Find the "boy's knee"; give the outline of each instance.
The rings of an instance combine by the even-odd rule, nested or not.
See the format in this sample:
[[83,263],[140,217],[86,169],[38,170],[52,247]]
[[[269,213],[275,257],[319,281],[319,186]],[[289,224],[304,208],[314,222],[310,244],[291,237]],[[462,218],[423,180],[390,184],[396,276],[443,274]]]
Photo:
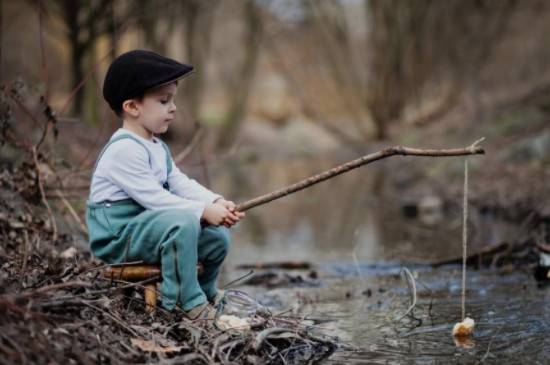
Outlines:
[[210,227],[211,231],[212,239],[216,244],[219,250],[224,252],[226,254],[228,253],[231,245],[231,237],[230,230],[223,226],[218,227]]
[[220,232],[220,240],[222,245],[226,251],[229,251],[231,244],[231,234],[229,229],[225,227],[218,227]]
[[188,211],[176,209],[172,209],[170,210],[166,210],[161,212],[159,217],[161,222],[163,222],[173,229],[182,230],[189,234],[194,234],[198,235],[201,229],[199,220],[197,218],[194,214]]

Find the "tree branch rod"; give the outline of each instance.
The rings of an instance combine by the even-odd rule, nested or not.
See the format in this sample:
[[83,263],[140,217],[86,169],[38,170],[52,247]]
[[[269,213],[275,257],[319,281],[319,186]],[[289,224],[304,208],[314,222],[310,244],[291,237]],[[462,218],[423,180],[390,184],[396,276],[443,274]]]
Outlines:
[[457,149],[438,150],[434,149],[420,149],[398,146],[385,149],[375,153],[369,154],[308,178],[286,187],[244,202],[237,205],[236,210],[242,212],[257,206],[265,204],[272,201],[309,187],[313,185],[367,164],[379,160],[396,155],[409,156],[407,155],[416,156],[443,157],[469,155],[484,154],[485,150],[481,147],[477,147],[473,146]]

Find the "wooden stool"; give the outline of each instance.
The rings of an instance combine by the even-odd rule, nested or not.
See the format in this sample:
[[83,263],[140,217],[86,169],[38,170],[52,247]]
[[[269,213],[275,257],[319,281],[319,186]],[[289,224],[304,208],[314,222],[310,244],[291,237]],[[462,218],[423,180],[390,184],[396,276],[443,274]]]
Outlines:
[[[154,316],[156,314],[157,292],[157,283],[162,280],[161,269],[161,265],[115,265],[117,264],[108,266],[105,270],[104,276],[112,280],[120,280],[132,282],[137,282],[149,279],[157,278],[157,280],[145,284],[144,295],[146,306],[146,311]],[[201,262],[197,262],[197,266],[198,276],[201,276],[203,272],[203,266]]]

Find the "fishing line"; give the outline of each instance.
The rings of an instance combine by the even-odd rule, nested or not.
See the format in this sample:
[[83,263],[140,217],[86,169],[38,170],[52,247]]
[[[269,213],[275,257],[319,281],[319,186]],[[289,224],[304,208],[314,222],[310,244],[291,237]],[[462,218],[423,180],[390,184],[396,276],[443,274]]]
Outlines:
[[[467,250],[467,244],[468,242],[467,237],[468,231],[467,227],[468,211],[468,189],[469,191],[468,182],[468,159],[467,154],[464,158],[464,176],[463,199],[463,220],[462,243],[463,249],[462,272],[462,320],[466,319],[465,318],[465,309],[466,287],[466,272]],[[472,143],[472,145],[468,148],[472,149],[479,143],[485,139],[484,137]]]
[[462,242],[463,251],[462,270],[462,320],[466,319],[465,318],[465,308],[466,286],[466,271],[467,249],[467,229],[468,207],[468,159],[466,156],[464,159],[464,175],[463,208],[463,219]]

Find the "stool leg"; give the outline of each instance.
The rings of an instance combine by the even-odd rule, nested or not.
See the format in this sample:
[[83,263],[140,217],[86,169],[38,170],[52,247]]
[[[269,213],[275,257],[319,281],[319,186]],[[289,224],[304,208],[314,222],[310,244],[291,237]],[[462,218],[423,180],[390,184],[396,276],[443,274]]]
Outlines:
[[145,300],[146,306],[146,311],[155,317],[156,313],[156,304],[157,300],[156,283],[146,284],[144,291]]

